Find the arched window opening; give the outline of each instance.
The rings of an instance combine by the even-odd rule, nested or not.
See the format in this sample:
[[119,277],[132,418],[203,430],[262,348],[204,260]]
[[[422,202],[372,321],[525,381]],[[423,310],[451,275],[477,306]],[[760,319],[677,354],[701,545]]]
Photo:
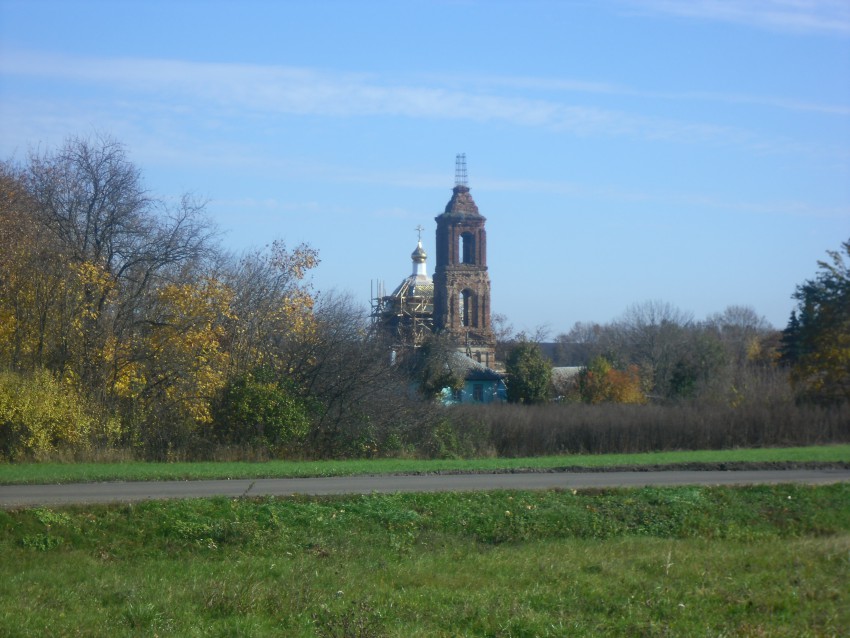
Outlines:
[[474,294],[468,289],[461,292],[459,296],[460,324],[465,327],[475,327],[476,323],[474,308]]
[[461,245],[460,248],[460,254],[462,259],[462,263],[467,264],[475,264],[475,238],[474,234],[468,232],[462,234],[459,239]]

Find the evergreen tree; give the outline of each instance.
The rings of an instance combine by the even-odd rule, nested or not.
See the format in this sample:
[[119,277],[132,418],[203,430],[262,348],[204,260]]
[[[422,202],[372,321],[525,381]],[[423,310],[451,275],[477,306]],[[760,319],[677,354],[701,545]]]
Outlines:
[[845,258],[850,258],[850,240],[843,243],[841,251],[828,251],[831,260],[818,262],[819,272],[815,278],[798,285],[793,297],[799,303],[783,333],[783,360],[791,366],[792,379],[801,399],[828,404],[850,400],[850,261],[845,262]]

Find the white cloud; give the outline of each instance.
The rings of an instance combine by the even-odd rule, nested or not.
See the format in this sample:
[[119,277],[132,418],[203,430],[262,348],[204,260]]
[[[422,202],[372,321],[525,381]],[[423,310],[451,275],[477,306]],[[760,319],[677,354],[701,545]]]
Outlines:
[[[122,113],[113,119],[127,119],[135,113],[149,121],[151,112],[167,118],[191,113],[194,120],[218,126],[227,117],[298,115],[334,117],[392,116],[508,123],[580,135],[633,137],[642,139],[752,147],[782,147],[782,141],[756,142],[748,131],[732,127],[649,116],[640,113],[572,103],[562,99],[526,97],[498,93],[512,86],[586,93],[610,93],[642,96],[652,99],[665,99],[746,102],[774,107],[849,115],[849,107],[811,104],[790,100],[704,93],[653,93],[601,83],[533,78],[489,78],[473,90],[452,89],[436,84],[401,84],[370,75],[337,73],[292,67],[190,62],[172,60],[75,58],[18,52],[0,58],[0,73],[10,76],[40,77],[125,91],[111,102],[121,104]],[[99,102],[95,108],[104,112],[109,105]],[[4,110],[13,118],[8,102]]]
[[850,36],[850,4],[845,0],[621,0],[627,5],[653,12],[664,13],[681,17],[735,23],[757,28],[796,33],[817,33]]
[[[137,160],[174,166],[228,166],[337,182],[374,182],[416,187],[442,185],[442,175],[372,175],[357,166],[328,166],[260,152],[253,141],[226,137],[239,118],[252,117],[278,123],[284,115],[342,118],[397,116],[406,118],[503,123],[578,136],[621,138],[744,150],[757,155],[809,156],[831,165],[849,162],[847,150],[807,140],[783,137],[780,133],[764,135],[739,126],[653,116],[656,100],[684,100],[750,103],[758,107],[813,111],[841,117],[850,115],[850,107],[821,105],[767,97],[710,93],[658,93],[603,83],[541,78],[483,77],[472,83],[448,81],[450,89],[436,78],[423,81],[409,78],[403,83],[373,75],[331,72],[289,67],[204,63],[146,59],[111,60],[17,53],[0,57],[0,75],[38,77],[74,86],[74,98],[22,97],[9,92],[0,99],[0,133],[4,147],[20,156],[34,144],[54,145],[69,134],[106,129],[128,144]],[[569,96],[550,93],[620,94],[647,98],[647,105],[630,111],[578,104]],[[199,140],[192,131],[198,128],[225,132]],[[551,186],[553,192],[576,193],[575,184]],[[515,88],[534,88],[538,97],[518,97]]]
[[562,92],[607,95],[642,98],[653,100],[685,101],[735,104],[748,104],[789,111],[812,112],[842,116],[850,116],[850,105],[830,104],[766,95],[750,95],[738,93],[726,93],[699,91],[658,91],[608,83],[566,80],[554,78],[516,77],[478,77],[466,80],[467,86],[476,85],[485,90],[489,88],[506,88],[547,92]]

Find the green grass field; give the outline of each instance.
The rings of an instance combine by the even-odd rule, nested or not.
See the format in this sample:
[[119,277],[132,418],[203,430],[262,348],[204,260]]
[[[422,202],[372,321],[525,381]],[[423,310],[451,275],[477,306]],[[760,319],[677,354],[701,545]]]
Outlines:
[[850,444],[825,446],[669,452],[637,454],[580,455],[521,458],[497,458],[462,460],[426,460],[392,459],[327,461],[306,461],[167,463],[128,462],[122,463],[52,463],[0,464],[0,484],[91,482],[117,480],[124,481],[303,477],[401,473],[422,473],[446,471],[486,471],[512,469],[538,469],[693,463],[742,462],[850,462]]
[[367,637],[696,636],[838,636],[850,625],[850,483],[825,486],[765,486],[741,488],[653,488],[621,490],[411,494],[272,499],[202,499],[119,506],[87,506],[0,511],[0,636],[220,636]]

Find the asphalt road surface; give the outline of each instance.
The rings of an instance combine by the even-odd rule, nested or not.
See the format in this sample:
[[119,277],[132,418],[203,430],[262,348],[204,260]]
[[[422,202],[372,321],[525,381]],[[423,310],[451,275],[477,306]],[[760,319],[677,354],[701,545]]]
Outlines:
[[258,479],[143,482],[113,482],[49,485],[0,486],[0,507],[7,508],[46,505],[137,502],[147,500],[181,498],[263,496],[358,494],[406,492],[467,491],[505,489],[529,490],[558,488],[563,489],[691,485],[731,485],[791,483],[822,484],[850,481],[850,469],[799,469],[795,470],[720,471],[636,471],[571,473],[567,472],[421,475],[390,475],[322,478]]

